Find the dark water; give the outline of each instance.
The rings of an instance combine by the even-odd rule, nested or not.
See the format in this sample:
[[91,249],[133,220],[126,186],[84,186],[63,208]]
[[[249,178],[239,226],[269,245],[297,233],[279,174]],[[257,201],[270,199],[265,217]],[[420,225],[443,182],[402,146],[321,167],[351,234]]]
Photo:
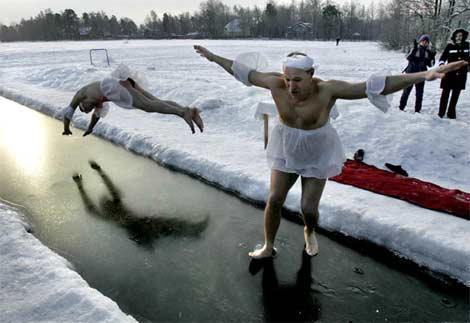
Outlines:
[[[262,238],[262,210],[192,178],[163,168],[147,158],[137,156],[96,137],[81,138],[81,131],[75,129],[73,138],[60,136],[62,123],[0,98],[0,197],[26,207],[36,235],[42,242],[70,261],[89,284],[118,303],[121,309],[143,322],[192,321],[200,322],[243,321],[372,321],[376,322],[415,321],[469,321],[469,297],[465,288],[432,282],[399,266],[393,266],[394,259],[379,261],[359,250],[320,235],[320,255],[312,259],[304,256],[302,228],[293,222],[283,220],[278,236],[278,256],[272,261],[251,262],[247,254]],[[81,179],[73,180],[73,173],[81,173]]]

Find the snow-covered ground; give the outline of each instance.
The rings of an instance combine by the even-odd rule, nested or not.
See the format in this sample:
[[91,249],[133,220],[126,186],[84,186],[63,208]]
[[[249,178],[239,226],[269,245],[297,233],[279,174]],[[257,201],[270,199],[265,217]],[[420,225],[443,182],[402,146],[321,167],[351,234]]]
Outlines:
[[73,270],[72,265],[64,259],[49,249],[28,232],[29,228],[20,209],[5,204],[0,202],[0,304],[1,322],[136,322],[132,317],[125,314],[120,310],[116,303],[89,286],[83,278]]
[[[202,109],[206,128],[203,134],[192,135],[181,119],[172,116],[150,115],[144,112],[113,107],[109,115],[98,123],[95,133],[138,153],[197,175],[252,199],[265,201],[268,193],[269,173],[264,154],[262,123],[253,117],[257,102],[271,100],[266,90],[243,86],[217,66],[202,59],[192,49],[193,41],[174,40],[170,41],[131,41],[32,43],[0,44],[0,94],[53,116],[60,117],[76,90],[87,83],[110,75],[119,64],[124,64],[137,72],[149,90],[157,96]],[[413,114],[414,90],[410,97],[407,112],[398,111],[397,106],[400,94],[395,95],[393,107],[386,115],[376,109],[366,100],[337,102],[340,117],[332,122],[339,134],[349,157],[359,148],[365,149],[367,163],[383,168],[385,162],[402,165],[411,176],[449,188],[470,191],[470,95],[467,90],[462,93],[457,110],[458,120],[439,119],[437,115],[440,93],[439,82],[426,83],[422,114]],[[434,271],[453,277],[470,287],[470,222],[450,215],[421,208],[404,202],[333,182],[328,182],[320,206],[320,224],[323,228],[373,242]],[[403,53],[383,50],[377,43],[344,42],[338,47],[332,42],[272,41],[245,41],[201,41],[197,42],[218,54],[232,58],[241,52],[260,51],[270,59],[272,71],[279,71],[281,58],[290,51],[308,51],[320,66],[317,74],[319,78],[364,81],[371,73],[387,69],[396,75],[407,65]],[[111,57],[111,68],[104,67],[103,57],[95,54],[100,66],[90,66],[88,54],[90,48],[107,48]],[[300,186],[296,183],[285,204],[290,209],[299,211]],[[73,121],[75,127],[86,128],[90,116],[77,112]],[[2,234],[6,227],[0,226]]]

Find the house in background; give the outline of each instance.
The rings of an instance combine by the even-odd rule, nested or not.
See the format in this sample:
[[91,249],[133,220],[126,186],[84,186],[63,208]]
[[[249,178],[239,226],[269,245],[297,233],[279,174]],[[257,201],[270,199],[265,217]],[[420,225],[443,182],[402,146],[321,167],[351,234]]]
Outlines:
[[80,39],[88,39],[90,38],[90,34],[92,29],[92,27],[88,27],[84,26],[85,27],[79,27],[79,35]]
[[291,39],[311,39],[313,36],[313,27],[311,23],[303,22],[299,22],[295,24],[287,27],[286,38]]
[[240,21],[237,17],[236,19],[231,20],[230,22],[225,25],[224,30],[225,35],[233,37],[242,36],[243,34]]

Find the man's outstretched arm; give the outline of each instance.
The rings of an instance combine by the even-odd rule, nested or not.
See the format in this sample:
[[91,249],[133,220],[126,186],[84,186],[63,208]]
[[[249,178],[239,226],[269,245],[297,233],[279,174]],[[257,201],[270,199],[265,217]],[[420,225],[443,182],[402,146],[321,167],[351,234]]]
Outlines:
[[77,91],[72,100],[70,104],[66,109],[66,110],[63,121],[64,127],[63,135],[71,135],[72,133],[70,129],[70,123],[76,108],[80,103],[83,99],[83,96],[81,88],[79,91]]
[[[406,74],[386,76],[384,90],[380,94],[385,95],[393,93],[409,87],[411,85],[425,81],[432,81],[439,78],[443,78],[447,72],[457,70],[469,63],[465,61],[459,61],[457,62],[443,65],[436,69],[432,69],[428,71]],[[366,90],[366,82],[353,83],[341,81],[332,80],[325,82],[332,93],[332,97],[336,99],[359,99],[367,97]]]
[[98,122],[100,118],[99,116],[94,113],[93,112],[90,123],[87,129],[83,135],[84,137],[92,133],[94,128]]
[[354,83],[347,82],[345,81],[331,80],[325,82],[328,86],[332,93],[332,97],[335,99],[345,99],[350,100],[366,98],[367,97],[366,92],[366,82]]
[[228,59],[221,56],[219,56],[211,52],[204,47],[198,45],[194,45],[194,48],[198,54],[210,61],[216,63],[226,70],[229,74],[234,75],[232,68],[233,62],[233,60]]
[[442,79],[446,73],[457,70],[466,65],[468,65],[468,62],[462,60],[457,62],[447,64],[439,66],[438,68],[427,71],[407,74],[399,75],[388,76],[386,79],[385,88],[381,94],[385,95],[399,91],[412,85],[418,83],[425,81],[432,81],[438,79]]
[[[278,85],[282,81],[279,73],[263,73],[252,70],[251,71],[247,71],[248,75],[248,80],[250,84],[263,88],[270,89]],[[223,68],[230,74],[235,76],[233,68],[234,61],[215,54],[203,47],[195,44],[194,48],[201,56],[212,62],[216,63]]]

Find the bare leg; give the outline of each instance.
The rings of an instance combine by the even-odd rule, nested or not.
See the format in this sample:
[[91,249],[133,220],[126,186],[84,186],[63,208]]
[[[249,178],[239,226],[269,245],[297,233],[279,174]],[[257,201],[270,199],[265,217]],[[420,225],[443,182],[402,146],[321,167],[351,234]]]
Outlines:
[[249,256],[256,259],[259,259],[272,256],[274,248],[274,240],[280,224],[281,216],[281,210],[289,190],[294,184],[298,177],[298,174],[287,173],[272,169],[270,183],[270,190],[266,207],[264,213],[264,236],[265,242],[262,248],[249,253]]
[[200,116],[199,109],[195,108],[191,108],[191,113],[192,119],[197,126],[201,132],[203,132],[204,126],[204,124],[202,119]]
[[[151,100],[159,100],[149,92],[148,92],[144,89],[137,83],[135,83],[135,89],[140,92],[146,97]],[[127,80],[126,82],[128,82]]]
[[192,132],[195,133],[194,126],[192,118],[193,118],[191,108],[176,107],[168,104],[160,100],[151,100],[145,96],[140,92],[125,82],[120,83],[128,90],[132,97],[133,101],[133,106],[138,109],[151,113],[171,114],[176,115],[184,119],[184,120],[189,126]]
[[[136,83],[135,85],[135,89],[143,95],[143,96],[152,101],[159,101],[167,104],[170,106],[174,107],[176,109],[188,109],[184,107],[173,101],[167,100],[162,100],[152,95],[152,94],[141,87]],[[191,120],[195,122],[201,132],[203,132],[204,125],[199,113],[199,110],[196,108],[190,108],[191,112]],[[125,84],[126,87],[131,86],[129,81],[125,81],[129,83],[130,84]]]
[[[204,124],[202,118],[200,117],[200,113],[199,109],[195,108],[189,108],[191,112],[191,117],[192,121],[196,124],[200,131],[203,132],[204,126]],[[167,100],[163,100],[155,99],[175,107],[177,108],[188,109],[188,108],[183,107],[177,103],[173,101]]]
[[326,181],[325,179],[308,178],[302,177],[302,186],[301,209],[302,214],[305,226],[304,229],[304,235],[306,246],[305,250],[308,255],[313,256],[318,255],[318,245],[315,233],[314,228],[318,221],[319,215],[318,206]]

